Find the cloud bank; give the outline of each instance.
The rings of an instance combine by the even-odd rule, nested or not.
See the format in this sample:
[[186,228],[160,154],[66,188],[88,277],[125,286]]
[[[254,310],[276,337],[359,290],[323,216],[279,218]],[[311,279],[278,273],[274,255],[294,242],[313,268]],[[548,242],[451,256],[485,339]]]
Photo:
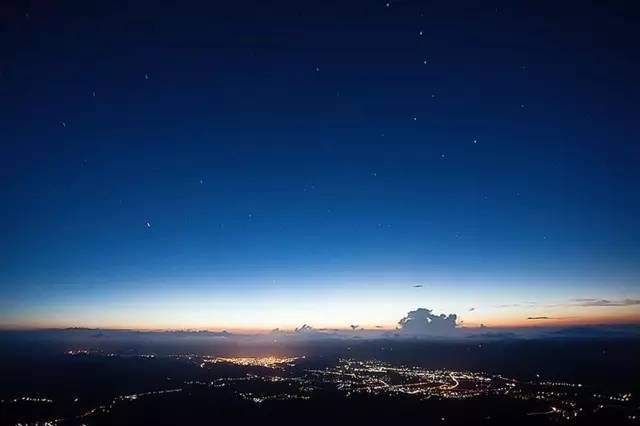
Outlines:
[[458,324],[457,323],[458,318],[456,314],[451,314],[447,315],[443,314],[437,315],[432,313],[431,309],[419,308],[409,312],[406,317],[402,318],[399,322],[399,331],[403,334],[419,336],[450,336],[456,333]]
[[592,298],[584,298],[580,299],[572,299],[576,302],[578,302],[578,306],[589,307],[594,307],[605,306],[603,307],[612,306],[616,307],[625,306],[629,306],[640,305],[640,299],[628,299],[630,298],[619,300],[596,299]]

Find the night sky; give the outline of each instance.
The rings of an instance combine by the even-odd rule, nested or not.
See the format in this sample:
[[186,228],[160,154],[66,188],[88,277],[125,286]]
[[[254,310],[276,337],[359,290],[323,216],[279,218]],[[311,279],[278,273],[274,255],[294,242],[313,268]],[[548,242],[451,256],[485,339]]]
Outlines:
[[640,93],[640,11],[629,2],[321,1],[134,2],[61,2],[3,3],[0,9],[0,62],[0,327],[85,326],[151,328],[266,329],[310,324],[316,327],[392,326],[410,310],[421,307],[458,315],[468,327],[640,321],[640,119],[638,106]]

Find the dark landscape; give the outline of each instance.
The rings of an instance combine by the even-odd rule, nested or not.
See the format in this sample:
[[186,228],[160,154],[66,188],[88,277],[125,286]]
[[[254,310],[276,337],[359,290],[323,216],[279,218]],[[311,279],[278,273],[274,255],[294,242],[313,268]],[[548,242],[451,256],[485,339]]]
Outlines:
[[374,340],[325,338],[317,341],[257,342],[233,336],[212,336],[194,332],[168,333],[136,333],[93,330],[2,333],[0,421],[4,424],[104,425],[109,424],[174,424],[228,422],[324,423],[328,422],[385,424],[419,418],[424,424],[602,424],[638,424],[640,381],[640,339],[484,339],[469,341],[423,341],[399,338]]

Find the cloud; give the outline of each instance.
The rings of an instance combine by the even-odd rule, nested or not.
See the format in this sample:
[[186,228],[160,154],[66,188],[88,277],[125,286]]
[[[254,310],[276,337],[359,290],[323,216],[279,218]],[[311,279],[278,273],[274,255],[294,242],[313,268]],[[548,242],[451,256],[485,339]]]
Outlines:
[[420,308],[409,312],[406,317],[402,318],[398,323],[400,332],[411,335],[431,335],[442,336],[451,335],[456,332],[457,322],[457,314],[451,314],[447,315],[443,314],[437,315],[433,314],[431,309]]
[[469,312],[474,311],[477,309],[475,307],[472,307],[467,310],[471,311]]
[[352,324],[351,326],[350,324],[350,328],[354,331],[356,331],[359,327],[359,325]]
[[421,284],[417,284],[412,286],[414,288],[420,288],[425,287]]
[[552,317],[544,316],[538,316],[536,317],[528,317],[527,320],[548,320],[553,319]]
[[503,304],[499,305],[495,305],[496,308],[508,308],[526,306],[533,306],[537,305],[537,302],[529,301],[527,302],[517,303]]
[[582,298],[578,299],[573,299],[574,302],[578,302],[576,305],[586,307],[602,307],[600,306],[608,307],[620,307],[629,306],[640,305],[640,299],[629,299],[629,298],[618,300],[597,299],[591,298]]

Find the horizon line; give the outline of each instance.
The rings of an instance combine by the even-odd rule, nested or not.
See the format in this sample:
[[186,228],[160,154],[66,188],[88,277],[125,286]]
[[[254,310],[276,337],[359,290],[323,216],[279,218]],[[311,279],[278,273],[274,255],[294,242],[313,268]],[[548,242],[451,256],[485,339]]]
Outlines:
[[[105,327],[85,326],[24,326],[14,325],[6,326],[0,325],[0,332],[23,332],[46,331],[70,331],[74,330],[128,332],[168,333],[173,332],[206,333],[245,335],[258,334],[269,334],[274,332],[289,333],[295,333],[298,328],[236,328],[232,327],[220,328],[195,327],[191,328],[163,328],[127,327],[109,326]],[[616,322],[563,323],[551,322],[533,324],[511,325],[480,325],[476,326],[458,325],[457,330],[523,330],[558,328],[591,327],[624,326],[640,326],[640,318],[634,321]],[[400,328],[374,327],[359,327],[355,329],[348,327],[311,327],[311,331],[320,332],[387,332],[400,331]]]

